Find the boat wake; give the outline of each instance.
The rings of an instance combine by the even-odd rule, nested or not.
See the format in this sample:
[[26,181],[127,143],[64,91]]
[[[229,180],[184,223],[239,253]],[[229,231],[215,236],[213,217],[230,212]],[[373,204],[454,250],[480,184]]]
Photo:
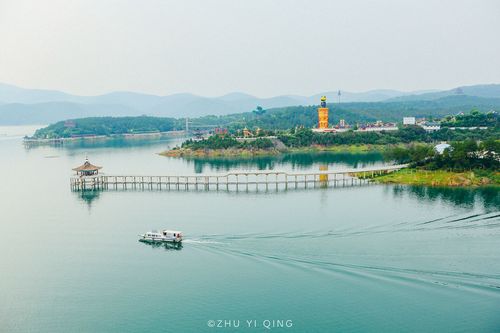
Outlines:
[[493,213],[475,214],[463,216],[461,215],[454,215],[427,221],[421,221],[401,222],[390,224],[382,224],[374,226],[359,227],[334,230],[320,231],[289,232],[283,233],[270,233],[266,234],[258,233],[252,233],[236,235],[208,235],[200,236],[198,241],[203,242],[211,242],[218,241],[222,243],[226,241],[269,239],[299,239],[334,238],[360,236],[381,233],[411,232],[422,231],[430,231],[442,229],[488,229],[500,227],[500,213],[494,211]]
[[[455,257],[449,255],[450,249],[437,243],[434,252],[420,252],[418,246],[419,233],[432,232],[431,237],[443,230],[465,230],[457,234],[440,233],[448,238],[454,235],[480,236],[485,234],[489,237],[500,233],[500,212],[490,212],[477,214],[459,214],[426,221],[411,221],[360,227],[355,227],[338,230],[265,234],[253,233],[237,235],[204,235],[192,240],[185,240],[190,243],[204,245],[207,250],[224,255],[242,257],[269,263],[278,263],[299,269],[303,272],[321,272],[351,279],[367,279],[408,284],[416,287],[422,283],[471,291],[490,293],[500,298],[500,266],[488,267],[486,271],[478,272],[474,262],[477,255],[479,259],[496,262],[498,255],[483,252],[470,255],[463,251]],[[417,245],[416,249],[407,253],[398,253],[398,247],[405,246],[405,240],[401,241],[402,237]],[[441,238],[423,237],[425,246],[433,242],[440,242]],[[369,244],[376,244],[370,248],[376,253],[369,253],[364,247],[365,241]],[[473,233],[478,230],[485,230],[486,233]],[[333,240],[338,238],[343,239],[340,243]],[[388,234],[381,238],[375,236]],[[452,245],[460,244],[459,240]]]
[[217,241],[206,240],[198,239],[186,239],[182,241],[184,242],[182,243],[187,244],[223,244],[223,242]]

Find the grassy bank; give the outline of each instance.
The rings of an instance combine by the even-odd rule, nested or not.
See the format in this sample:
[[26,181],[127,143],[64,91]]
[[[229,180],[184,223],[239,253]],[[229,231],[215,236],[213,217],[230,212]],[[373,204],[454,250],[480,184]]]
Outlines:
[[402,169],[402,170],[374,178],[378,183],[395,184],[422,185],[433,186],[500,186],[500,172],[484,170],[475,170],[464,172],[454,172],[439,170],[433,171],[414,169]]

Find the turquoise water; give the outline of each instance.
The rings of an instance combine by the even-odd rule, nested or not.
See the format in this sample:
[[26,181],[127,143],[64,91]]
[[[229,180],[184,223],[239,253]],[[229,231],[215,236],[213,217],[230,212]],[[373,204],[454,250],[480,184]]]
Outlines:
[[[27,128],[0,129],[0,143],[2,184],[0,188],[1,220],[0,332],[236,332],[240,331],[317,332],[490,332],[500,331],[500,194],[496,189],[475,190],[373,185],[364,187],[260,192],[109,191],[84,193],[71,193],[69,185],[71,168],[81,164],[86,155],[107,174],[168,174],[223,173],[229,170],[317,170],[319,166],[328,165],[329,170],[383,164],[382,158],[371,153],[365,156],[319,155],[289,156],[277,159],[209,161],[171,159],[155,154],[179,142],[171,141],[83,144],[61,147],[23,148],[20,136]],[[154,247],[137,241],[138,233],[163,227],[183,230],[186,238],[182,248]]]

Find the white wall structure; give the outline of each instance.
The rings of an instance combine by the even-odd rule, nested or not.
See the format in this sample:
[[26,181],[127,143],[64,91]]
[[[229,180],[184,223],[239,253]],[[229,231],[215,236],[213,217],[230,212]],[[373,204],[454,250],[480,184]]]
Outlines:
[[415,117],[404,117],[403,120],[403,125],[414,125],[416,124],[416,120]]

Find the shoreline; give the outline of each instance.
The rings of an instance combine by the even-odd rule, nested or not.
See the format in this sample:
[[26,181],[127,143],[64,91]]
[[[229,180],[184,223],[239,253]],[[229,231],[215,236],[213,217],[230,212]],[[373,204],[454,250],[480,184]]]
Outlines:
[[51,138],[44,139],[36,138],[24,138],[23,142],[26,144],[37,144],[41,145],[46,144],[60,144],[65,142],[88,141],[104,140],[121,139],[136,139],[151,138],[174,137],[181,137],[185,136],[185,131],[181,130],[181,131],[154,132],[144,133],[127,133],[104,135],[93,135],[73,137]]
[[279,149],[274,148],[270,149],[257,149],[239,148],[217,149],[199,149],[195,150],[188,148],[180,148],[168,150],[159,153],[159,155],[178,158],[187,157],[240,157],[242,158],[256,156],[276,156],[284,154],[297,153],[320,153],[324,152],[362,154],[373,152],[382,153],[386,150],[388,146],[380,145],[336,145],[334,146],[315,146]]
[[273,149],[243,149],[239,148],[219,149],[209,149],[201,150],[203,149],[194,150],[187,148],[182,148],[178,149],[173,149],[165,151],[158,153],[159,155],[168,157],[179,158],[196,158],[194,157],[203,158],[221,158],[232,157],[247,158],[257,156],[277,156],[285,152],[279,150]]

